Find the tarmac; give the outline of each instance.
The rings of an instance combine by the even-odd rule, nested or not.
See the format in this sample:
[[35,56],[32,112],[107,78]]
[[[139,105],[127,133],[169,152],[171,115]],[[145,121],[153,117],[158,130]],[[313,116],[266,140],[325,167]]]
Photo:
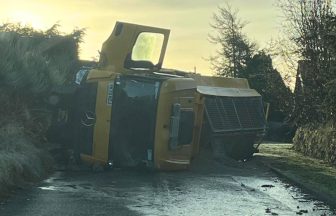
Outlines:
[[95,173],[91,171],[58,171],[43,182],[15,191],[8,199],[0,203],[0,216],[37,216],[41,215],[55,216],[112,215],[214,215],[301,215],[336,215],[335,211],[329,206],[303,191],[289,181],[280,177],[256,158],[246,162],[239,162],[228,159],[217,160],[207,157],[202,157],[194,162],[190,170],[177,172],[159,172],[116,169]]

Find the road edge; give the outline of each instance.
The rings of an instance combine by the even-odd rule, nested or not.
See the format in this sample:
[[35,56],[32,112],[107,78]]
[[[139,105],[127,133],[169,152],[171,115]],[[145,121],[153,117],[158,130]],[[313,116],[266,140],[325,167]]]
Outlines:
[[280,177],[283,178],[292,183],[301,189],[305,192],[310,194],[316,198],[317,199],[324,202],[329,205],[332,209],[336,210],[336,198],[328,194],[324,194],[313,185],[302,181],[300,179],[293,176],[271,165],[264,161],[260,161],[261,163],[272,171]]

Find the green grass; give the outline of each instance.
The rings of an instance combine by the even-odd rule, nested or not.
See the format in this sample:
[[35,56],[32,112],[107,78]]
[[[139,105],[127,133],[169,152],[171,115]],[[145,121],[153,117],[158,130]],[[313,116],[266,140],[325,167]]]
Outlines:
[[312,190],[317,190],[316,192],[327,198],[331,200],[336,200],[336,167],[324,161],[308,157],[304,155],[293,150],[292,144],[262,144],[260,147],[260,152],[258,155],[263,162],[275,168],[296,181],[301,183],[307,186]]

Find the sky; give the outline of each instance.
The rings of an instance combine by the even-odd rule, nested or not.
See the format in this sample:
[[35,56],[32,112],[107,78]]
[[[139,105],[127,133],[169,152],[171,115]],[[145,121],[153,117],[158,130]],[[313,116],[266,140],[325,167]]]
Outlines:
[[[215,53],[216,47],[208,41],[208,36],[213,31],[210,26],[213,14],[218,11],[218,7],[224,4],[225,0],[56,0],[0,0],[1,5],[0,10],[0,23],[11,22],[18,22],[31,25],[36,28],[44,30],[49,28],[54,24],[58,22],[61,26],[61,31],[66,32],[70,32],[75,28],[86,28],[86,35],[83,43],[80,48],[80,59],[90,59],[97,58],[102,44],[108,37],[111,33],[116,21],[122,21],[165,28],[171,29],[171,33],[163,66],[167,68],[173,68],[188,71],[194,71],[195,66],[198,72],[207,75],[214,74],[211,70],[210,64],[207,58]],[[270,40],[277,37],[280,24],[279,21],[279,12],[275,5],[278,0],[227,0],[233,7],[239,9],[239,16],[243,19],[248,21],[249,23],[245,30],[246,33],[251,40],[256,41],[260,48],[265,47]]]

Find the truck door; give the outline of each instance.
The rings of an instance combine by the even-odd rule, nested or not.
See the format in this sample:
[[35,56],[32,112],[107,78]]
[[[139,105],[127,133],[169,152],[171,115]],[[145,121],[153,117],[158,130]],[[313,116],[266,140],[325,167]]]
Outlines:
[[111,69],[118,73],[122,73],[128,69],[135,68],[160,69],[163,63],[170,31],[165,29],[122,22],[117,22],[113,31],[109,38],[103,43],[102,49],[100,54],[99,67],[103,69]]

